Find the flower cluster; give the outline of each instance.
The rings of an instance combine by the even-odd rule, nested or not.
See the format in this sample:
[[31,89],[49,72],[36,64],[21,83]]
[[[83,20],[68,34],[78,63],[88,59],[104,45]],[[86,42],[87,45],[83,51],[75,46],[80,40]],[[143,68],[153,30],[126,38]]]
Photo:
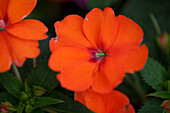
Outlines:
[[[135,113],[135,111],[129,100],[125,95],[118,91],[114,90],[123,80],[125,73],[133,73],[142,69],[144,66],[148,56],[148,50],[145,44],[141,45],[143,38],[143,32],[139,25],[127,17],[120,15],[117,18],[111,8],[105,8],[103,12],[99,8],[95,8],[87,14],[85,18],[83,18],[77,15],[69,15],[64,20],[55,22],[55,26],[57,37],[50,39],[50,49],[52,53],[49,60],[48,64],[51,69],[55,71],[60,72],[57,77],[61,84],[61,86],[69,90],[75,91],[75,100],[83,104],[93,111],[99,113]],[[36,58],[40,53],[38,41],[47,38],[46,32],[49,31],[44,24],[37,20],[31,19],[23,19],[28,16],[34,8],[38,0],[0,0],[0,68],[0,72],[4,72],[9,70],[13,62],[18,66],[21,67],[27,58]]]

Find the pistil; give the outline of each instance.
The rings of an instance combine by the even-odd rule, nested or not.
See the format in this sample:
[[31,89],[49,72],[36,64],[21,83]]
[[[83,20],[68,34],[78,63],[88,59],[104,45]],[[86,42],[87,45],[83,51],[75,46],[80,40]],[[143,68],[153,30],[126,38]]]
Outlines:
[[102,52],[98,52],[100,53],[95,53],[95,56],[98,57],[102,57],[106,56],[106,53]]
[[5,28],[5,22],[2,20],[0,20],[0,31],[3,31]]

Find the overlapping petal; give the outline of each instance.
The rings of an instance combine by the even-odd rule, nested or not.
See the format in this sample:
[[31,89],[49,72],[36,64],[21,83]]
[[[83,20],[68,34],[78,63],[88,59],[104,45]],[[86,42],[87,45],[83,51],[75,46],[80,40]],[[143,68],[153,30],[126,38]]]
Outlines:
[[58,48],[54,51],[50,57],[49,62],[49,67],[54,70],[57,71],[61,71],[65,69],[66,68],[68,68],[75,64],[78,64],[85,61],[88,61],[91,57],[90,52],[89,54],[88,50],[80,48],[70,47],[61,47],[63,48]]
[[41,22],[39,20],[31,19],[25,19],[27,20],[23,20],[18,23],[20,25],[22,25],[31,29],[33,29],[40,32],[45,34],[48,30],[46,26]]
[[18,67],[22,66],[26,59],[27,58],[33,58],[37,57],[40,53],[40,51],[38,48],[39,45],[38,40],[46,39],[47,37],[46,33],[48,30],[44,24],[37,20],[30,19],[24,20],[23,20],[27,15],[31,13],[37,2],[37,0],[0,0],[0,13],[1,27],[3,28],[0,32],[1,48],[0,53],[4,55],[0,55],[2,61],[1,62],[0,72],[4,72],[9,70],[12,63],[13,61]]
[[77,15],[70,15],[68,16],[63,20],[61,22],[57,21],[54,26],[55,26],[56,32],[58,39],[59,43],[62,43],[62,46],[78,46],[82,47],[80,46],[87,47],[92,47],[92,46],[88,41],[85,36],[83,30],[83,18]]
[[118,23],[115,21],[117,20],[115,16],[114,11],[110,8],[105,8],[103,12],[103,23],[100,24],[102,25],[101,28],[100,34],[99,36],[98,45],[101,50],[105,51],[111,46],[113,42],[116,38],[117,33]]
[[128,107],[129,103],[130,103],[128,98],[127,97],[127,96],[122,93],[118,91],[114,90],[107,94],[103,94],[102,97],[105,104],[106,102],[105,112],[108,113],[124,113],[122,112],[127,113],[131,113],[133,112],[129,112]]
[[117,36],[115,37],[117,37],[112,46],[112,48],[125,48],[132,45],[137,45],[139,46],[143,39],[143,32],[140,26],[130,19],[122,15],[119,15],[117,18],[118,28],[117,32]]
[[117,48],[109,50],[108,53],[117,64],[121,65],[122,69],[122,71],[126,72],[127,73],[134,73],[134,71],[138,71],[143,68],[146,62],[148,55],[148,50],[146,46],[146,45],[139,46],[133,45],[135,46],[125,47],[127,48],[115,49]]
[[37,20],[33,20],[27,19],[28,20],[24,20],[15,24],[11,25],[5,29],[5,31],[18,38],[28,40],[39,40],[46,39],[47,37],[47,35],[45,34],[47,31],[47,29],[44,24]]
[[93,111],[97,113],[135,113],[133,106],[129,104],[129,99],[122,93],[118,91],[114,90],[109,93],[103,94],[97,93],[91,90],[87,90],[83,92],[75,92],[75,100],[80,102],[86,106]]
[[87,14],[84,20],[83,27],[84,32],[87,38],[91,43],[92,44],[96,47],[104,51],[106,51],[111,45],[115,39],[116,37],[117,31],[117,27],[116,18],[114,14],[114,11],[110,8],[105,8],[103,12],[99,9],[95,8]]
[[[76,90],[81,91],[89,88],[92,82],[94,73],[97,68],[98,64],[95,62],[90,62],[91,55],[87,49],[72,47],[62,47],[54,50],[49,60],[49,67],[52,69],[56,71],[60,71],[61,73],[57,75],[58,80],[60,81],[62,86],[70,90]],[[73,78],[75,79],[72,79]]]
[[[95,111],[97,113],[101,113],[105,111],[105,103],[103,101],[103,99],[102,99],[100,94],[96,93],[92,92],[94,91],[88,90],[90,91],[85,91],[83,94],[84,99],[86,104],[84,105],[86,106],[93,111]],[[77,100],[76,95],[78,94],[75,94],[75,100]]]
[[83,27],[84,32],[86,36],[90,43],[96,47],[97,48],[98,48],[98,44],[97,43],[99,39],[100,35],[100,33],[103,21],[103,13],[100,9],[96,8],[92,10],[86,15],[86,16],[84,20]]
[[75,90],[78,91],[83,91],[90,88],[90,87],[92,83],[94,74],[96,71],[98,67],[98,64],[95,62],[82,61],[77,64],[73,65],[62,71],[61,72],[61,73],[57,75],[58,80],[60,81],[61,85],[62,86],[70,90],[75,91]]
[[8,4],[10,0],[0,0],[0,20],[3,20],[6,15],[7,9],[8,8]]
[[7,43],[5,39],[6,37],[3,36],[1,32],[0,35],[0,54],[1,52],[0,59],[0,72],[4,72],[10,69],[12,63],[12,59],[8,49],[7,44],[6,46]]
[[40,50],[38,48],[39,45],[38,41],[32,41],[22,40],[11,35],[7,33],[5,33],[5,39],[7,43],[8,49],[10,51],[10,55],[17,66],[21,67],[25,61],[27,57],[28,58],[32,58],[36,57],[40,54]]
[[92,89],[97,92],[102,93],[106,93],[110,92],[113,88],[117,87],[122,81],[125,75],[121,68],[122,67],[109,56],[106,56],[100,64],[100,66],[97,73],[96,74],[94,78],[93,84],[92,85]]
[[29,15],[34,8],[37,2],[37,0],[10,0],[7,11],[8,19],[9,23],[12,24],[18,22],[22,20]]
[[110,48],[109,48],[107,52],[117,64],[121,65],[122,68],[124,72],[129,73],[134,73],[134,71],[138,71],[143,68],[146,62],[148,55],[148,50],[146,46],[146,45],[139,46],[143,39],[143,32],[139,25],[138,25],[133,21],[125,16],[119,15],[117,18],[117,20],[119,24],[117,33],[117,37]]
[[2,10],[0,8],[0,20],[4,19],[3,18]]

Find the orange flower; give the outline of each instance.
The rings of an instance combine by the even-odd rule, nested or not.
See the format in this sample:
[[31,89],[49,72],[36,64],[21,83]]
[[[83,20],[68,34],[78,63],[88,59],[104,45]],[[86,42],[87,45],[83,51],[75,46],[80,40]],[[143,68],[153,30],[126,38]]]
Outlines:
[[121,83],[126,73],[133,73],[143,68],[145,64],[146,60],[148,56],[148,50],[145,44],[139,46],[143,38],[143,32],[141,28],[134,22],[128,18],[122,15],[115,17],[113,10],[110,8],[105,8],[103,12],[99,9],[95,8],[86,15],[85,19],[84,19],[77,15],[72,15],[68,16],[63,20],[55,23],[56,33],[58,38],[51,39],[50,43],[50,47],[52,54],[49,60],[49,66],[52,70],[62,72],[56,76],[60,82],[62,86],[70,90],[78,91],[82,91],[87,89],[91,87],[95,92],[105,93],[109,92],[119,84]]
[[106,94],[100,94],[95,92],[91,90],[87,90],[83,92],[75,92],[75,100],[78,101],[83,104],[91,110],[95,112],[96,113],[135,113],[135,111],[132,105],[130,104],[129,103],[129,99],[124,94],[120,92],[115,90],[110,92]]
[[9,70],[11,66],[12,62],[14,62],[17,66],[21,67],[27,58],[34,58],[38,56],[40,52],[38,48],[39,45],[38,40],[44,39],[48,36],[45,34],[48,30],[44,24],[37,20],[29,19],[23,20],[34,8],[36,4],[37,0],[0,0],[0,72],[4,72]]

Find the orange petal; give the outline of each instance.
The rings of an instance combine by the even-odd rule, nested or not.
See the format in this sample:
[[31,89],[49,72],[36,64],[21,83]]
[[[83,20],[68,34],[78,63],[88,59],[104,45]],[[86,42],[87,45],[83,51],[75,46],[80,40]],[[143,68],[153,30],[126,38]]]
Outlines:
[[101,97],[103,100],[105,104],[105,113],[124,113],[124,111],[127,111],[126,106],[129,105],[129,100],[127,96],[120,92],[115,90],[114,90],[109,93],[101,95]]
[[0,34],[0,55],[1,53],[0,58],[0,73],[10,70],[10,69],[12,62],[11,56],[8,49],[7,44],[6,46],[7,42],[6,43],[5,38],[1,32]]
[[[54,37],[56,38],[51,38],[51,39],[49,43],[50,49],[52,53],[53,51],[54,53],[55,49],[63,47],[75,47],[79,45],[75,45],[77,44],[71,42],[68,40],[64,38],[59,38],[58,40],[58,37]],[[84,48],[86,47],[81,46],[79,47],[78,48],[86,49]]]
[[79,63],[72,66],[64,70],[59,74],[58,73],[57,77],[61,84],[61,86],[67,89],[74,91],[83,91],[89,88],[90,88],[90,87],[92,83],[94,74],[96,71],[98,64],[97,62],[93,62],[86,61],[82,62],[79,62]]
[[81,103],[86,106],[86,104],[83,93],[81,92],[75,92],[74,97],[75,100],[80,102]]
[[8,4],[10,0],[0,0],[0,20],[4,20],[4,19],[6,15]]
[[102,32],[101,29],[103,21],[103,14],[101,10],[97,8],[95,8],[89,12],[86,16],[84,20],[83,27],[84,32],[88,40],[96,47],[98,47],[97,43],[100,36],[100,32]]
[[78,44],[73,43],[75,42],[70,41],[65,38],[59,38],[58,40],[58,37],[54,37],[56,38],[51,38],[50,42],[49,43],[51,52],[55,51],[55,49],[63,47],[75,47],[78,46],[76,47],[84,49],[87,48]]
[[135,113],[135,111],[132,105],[130,104],[128,104],[126,108],[119,113]]
[[104,112],[105,110],[105,103],[103,101],[103,99],[102,99],[100,94],[96,93],[91,90],[87,90],[89,91],[86,91],[82,94],[84,94],[84,98],[86,103],[86,106],[93,111],[97,113],[106,113]]
[[97,93],[90,89],[91,90],[87,90],[82,92],[75,92],[75,100],[78,101],[86,106],[94,112],[97,113],[135,113],[135,112],[132,105],[129,104],[129,100],[127,96],[120,92],[115,90],[112,90],[111,92],[103,94]]
[[38,31],[42,33],[46,33],[48,30],[46,26],[44,24],[38,20],[32,19],[25,19],[27,20],[23,20],[18,23],[20,25],[22,25],[28,28]]
[[71,66],[75,64],[78,64],[82,62],[83,61],[87,61],[91,58],[91,54],[89,54],[89,52],[85,49],[78,48],[72,47],[62,47],[57,49],[52,53],[52,55],[50,57],[49,62],[49,66],[52,70],[57,71],[61,71],[65,69],[65,68],[69,68]]
[[121,66],[115,63],[115,62],[111,57],[107,56],[106,56],[100,64],[100,66],[98,70],[99,70],[95,76],[92,86],[92,89],[97,92],[102,93],[107,93],[113,90],[113,88],[117,87],[122,81],[125,75],[123,71],[121,70]]
[[8,15],[8,20],[10,23],[11,24],[18,22],[21,20],[22,20],[29,15],[34,8],[37,2],[37,0],[10,0],[8,7],[7,13]]
[[114,14],[114,11],[110,8],[105,8],[103,12],[103,15],[104,19],[103,24],[101,30],[100,34],[101,33],[99,37],[100,37],[98,42],[99,48],[105,51],[105,50],[109,48],[115,39],[116,38],[117,28],[116,18]]
[[[51,38],[50,42],[49,43],[50,50],[51,52],[55,51],[56,48],[60,46],[58,46],[58,41],[57,40],[59,39]],[[61,45],[61,47],[62,47],[62,46]]]
[[40,50],[38,48],[39,44],[38,41],[32,41],[22,40],[15,37],[7,33],[6,32],[5,36],[8,46],[9,49],[13,60],[17,66],[21,67],[25,61],[27,57],[28,58],[34,58],[38,56],[40,52]]
[[143,32],[140,26],[135,23],[135,22],[128,18],[124,16],[120,15],[117,17],[117,21],[119,25],[118,27],[117,38],[113,44],[113,47],[119,48],[120,47],[126,47],[134,44],[136,45],[140,45],[141,41],[142,43],[143,37]]
[[105,109],[105,106],[103,101],[99,94],[95,93],[91,90],[85,90],[87,91],[79,92],[75,92],[75,99],[74,97],[75,101],[78,101],[83,104],[91,110],[97,113],[104,113]]
[[[130,104],[129,104],[127,109],[125,113],[135,113],[135,111],[132,105]],[[124,112],[123,111],[123,113],[124,113]]]
[[1,9],[0,10],[0,20],[3,20],[3,15]]
[[126,47],[127,48],[117,49],[112,49],[114,50],[110,49],[108,52],[108,53],[114,60],[117,64],[121,65],[122,68],[124,72],[130,73],[134,73],[134,71],[138,71],[143,68],[146,62],[148,55],[148,50],[146,46],[146,45],[143,44],[142,46],[135,46],[137,45]]
[[91,110],[96,113],[105,113],[105,106],[104,102],[101,97],[100,94],[96,93],[91,90],[85,90],[87,91],[79,92],[75,92],[75,98],[73,98],[77,101],[78,101],[83,104]]
[[[70,46],[70,44],[71,42],[71,45],[78,46],[92,47],[92,46],[88,41],[85,36],[83,32],[83,18],[79,17],[81,16],[75,15],[70,15],[68,16],[63,20],[61,22],[57,21],[54,26],[55,26],[56,32],[58,39],[59,42],[64,44],[65,43],[65,46]],[[66,41],[66,43],[64,42]]]
[[4,30],[6,31],[12,35],[21,39],[30,40],[41,40],[47,38],[47,35],[45,34],[47,30],[47,29],[40,21],[34,20],[26,20],[22,21],[18,23],[11,25]]

